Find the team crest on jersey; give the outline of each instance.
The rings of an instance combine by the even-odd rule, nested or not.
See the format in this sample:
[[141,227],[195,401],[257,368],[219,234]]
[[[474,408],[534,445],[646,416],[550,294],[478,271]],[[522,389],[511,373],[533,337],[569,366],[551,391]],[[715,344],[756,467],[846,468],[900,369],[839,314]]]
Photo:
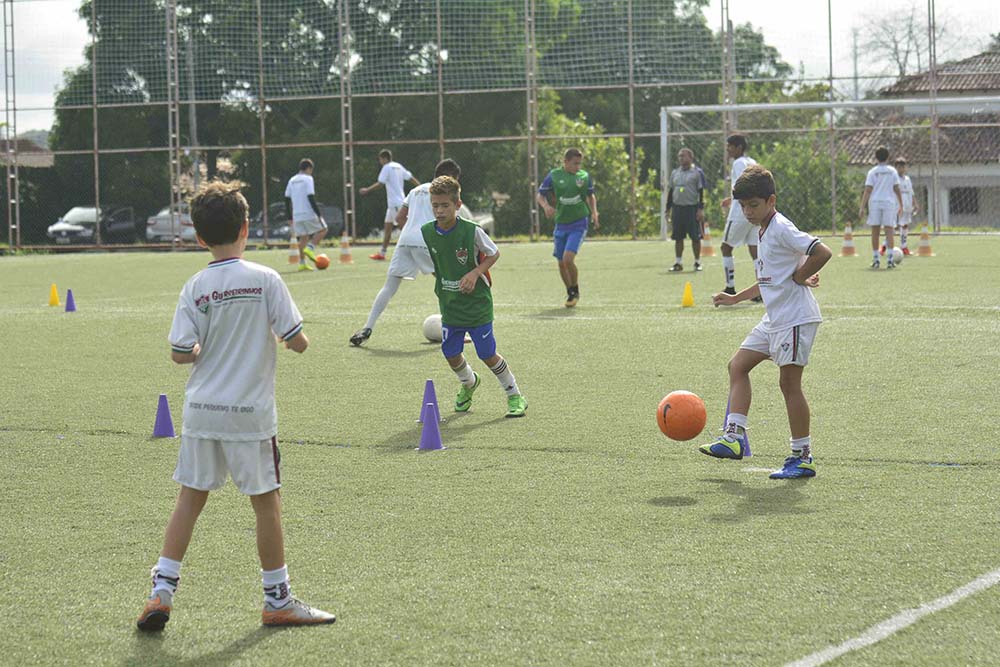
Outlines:
[[787,352],[790,346],[789,342],[785,342],[780,345],[781,349],[783,352]]
[[579,187],[583,187],[583,186],[585,182],[583,178],[577,177],[576,180],[576,186]]
[[468,252],[466,248],[460,248],[456,250],[456,257],[459,262],[463,265],[467,264],[468,256]]
[[207,314],[210,304],[210,299],[209,295],[203,295],[195,298],[195,305],[198,310],[203,314]]

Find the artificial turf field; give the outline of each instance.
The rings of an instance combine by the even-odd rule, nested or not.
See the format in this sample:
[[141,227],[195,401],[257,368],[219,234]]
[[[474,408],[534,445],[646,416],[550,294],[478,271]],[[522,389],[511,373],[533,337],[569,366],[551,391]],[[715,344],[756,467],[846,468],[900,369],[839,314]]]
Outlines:
[[[502,245],[494,292],[497,340],[530,404],[526,419],[506,420],[503,391],[466,347],[484,382],[466,416],[450,412],[457,382],[436,346],[422,340],[420,323],[437,308],[431,277],[404,284],[363,349],[346,341],[363,322],[387,269],[355,248],[355,264],[309,274],[289,273],[284,251],[249,252],[247,258],[281,270],[304,317],[311,346],[303,356],[280,350],[277,385],[287,557],[294,594],[339,616],[334,626],[270,631],[259,626],[261,598],[252,509],[232,485],[211,495],[187,555],[171,621],[161,636],[139,636],[134,629],[177,490],[171,477],[180,441],[150,439],[158,393],[168,394],[178,432],[187,367],[172,365],[166,338],[181,284],[208,261],[207,253],[40,255],[0,258],[0,326],[3,332],[0,484],[0,661],[6,664],[217,665],[782,665],[859,636],[898,613],[930,602],[1000,567],[1000,461],[995,443],[1000,335],[1000,237],[935,237],[936,258],[908,258],[896,272],[871,272],[867,252],[828,263],[817,295],[825,318],[804,377],[818,476],[805,482],[766,479],[787,453],[788,426],[773,364],[756,369],[750,423],[754,457],[740,462],[712,460],[695,450],[721,426],[727,395],[726,361],[763,312],[759,305],[712,309],[710,295],[722,286],[721,258],[707,259],[704,273],[668,274],[672,243],[587,241],[579,257],[582,299],[568,311],[549,244]],[[835,665],[1000,664],[1000,585],[971,595],[878,642],[835,659]],[[669,442],[656,427],[659,398],[675,388],[695,391],[706,401],[710,425],[690,443]],[[417,453],[418,417],[425,378],[434,378],[444,417],[444,452]],[[77,313],[46,306],[52,282],[74,291]],[[683,283],[692,280],[697,307],[680,309]],[[753,275],[743,249],[737,251],[737,283]]]

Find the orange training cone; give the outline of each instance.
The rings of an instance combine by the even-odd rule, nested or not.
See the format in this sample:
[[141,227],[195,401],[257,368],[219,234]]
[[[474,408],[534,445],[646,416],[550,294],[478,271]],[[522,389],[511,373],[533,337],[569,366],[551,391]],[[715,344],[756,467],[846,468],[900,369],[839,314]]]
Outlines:
[[701,248],[701,257],[714,257],[716,253],[712,244],[710,228],[706,222]]
[[928,227],[926,223],[922,228],[917,254],[917,256],[924,257],[934,257],[930,243],[930,237]]
[[842,249],[840,253],[840,257],[845,257],[856,256],[856,250],[853,239],[853,230],[851,224],[849,223],[845,226]]
[[290,243],[288,253],[288,264],[298,264],[300,258],[299,254],[299,250],[297,241],[293,240]]
[[351,255],[351,251],[348,234],[347,234],[346,227],[340,239],[340,249],[339,262],[342,264],[352,264],[353,260]]

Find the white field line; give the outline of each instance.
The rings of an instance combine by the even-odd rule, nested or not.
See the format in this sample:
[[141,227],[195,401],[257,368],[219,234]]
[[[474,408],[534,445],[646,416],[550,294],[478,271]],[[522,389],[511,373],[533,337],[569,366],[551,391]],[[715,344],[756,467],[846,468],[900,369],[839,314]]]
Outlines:
[[968,597],[1000,583],[1000,569],[996,569],[949,593],[929,603],[922,604],[919,608],[906,610],[868,629],[863,633],[836,646],[832,646],[793,662],[787,663],[784,667],[817,667],[848,653],[874,644],[917,622],[923,617],[947,608]]

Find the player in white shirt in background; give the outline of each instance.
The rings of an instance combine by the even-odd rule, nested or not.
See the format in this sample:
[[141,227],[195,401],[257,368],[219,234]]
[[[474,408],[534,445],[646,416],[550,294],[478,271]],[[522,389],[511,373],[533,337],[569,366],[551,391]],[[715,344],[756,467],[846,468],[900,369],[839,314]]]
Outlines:
[[[355,346],[359,346],[369,339],[378,318],[388,305],[404,279],[413,279],[421,273],[430,275],[434,272],[434,267],[421,230],[422,225],[435,219],[430,203],[430,183],[424,183],[410,190],[396,216],[396,221],[401,230],[394,253],[390,261],[385,282],[374,301],[366,325],[351,336],[350,343]],[[443,159],[435,168],[434,176],[449,176],[460,181],[461,169],[453,159]]]
[[775,183],[771,173],[758,164],[747,168],[736,182],[733,192],[749,222],[759,229],[757,282],[734,295],[719,293],[713,296],[714,305],[732,305],[759,295],[763,298],[765,313],[729,362],[729,412],[724,434],[718,439],[699,448],[702,453],[717,458],[740,460],[745,455],[747,422],[752,393],[749,372],[763,362],[771,358],[779,367],[779,385],[784,398],[791,434],[791,454],[780,469],[770,474],[771,479],[790,479],[815,476],[816,470],[811,451],[809,406],[802,390],[802,378],[822,317],[811,289],[819,286],[819,271],[832,257],[831,250],[817,238],[800,230],[776,209]]
[[871,242],[873,254],[872,268],[878,269],[880,265],[879,256],[879,240],[880,230],[884,228],[886,239],[887,269],[894,269],[895,265],[892,258],[892,252],[894,245],[894,236],[893,231],[903,211],[903,204],[898,174],[894,168],[888,164],[889,152],[885,146],[880,146],[876,149],[875,156],[878,164],[867,173],[859,211],[859,218],[864,217],[866,206],[868,210],[867,224],[871,229]]
[[292,177],[286,186],[285,197],[286,212],[292,225],[293,235],[298,239],[299,255],[299,271],[307,271],[313,268],[306,263],[306,258],[315,263],[315,248],[326,235],[328,229],[315,199],[315,186],[313,177],[314,163],[307,158],[300,162],[299,173]]
[[392,233],[392,229],[395,224],[399,210],[404,201],[404,183],[409,180],[414,186],[421,185],[414,175],[399,163],[392,160],[392,154],[390,150],[382,149],[379,154],[378,158],[381,168],[376,183],[360,189],[360,194],[365,195],[378,189],[384,187],[387,195],[387,207],[384,224],[383,242],[380,251],[369,256],[372,260],[385,260]]
[[[721,246],[725,276],[725,294],[735,295],[735,263],[732,250],[743,245],[747,246],[750,256],[753,260],[757,260],[758,230],[748,222],[742,212],[742,207],[729,196],[722,201],[721,205],[724,210],[728,210]],[[728,157],[733,159],[730,176],[730,181],[733,186],[746,168],[758,163],[745,154],[748,144],[745,135],[735,134],[728,137],[726,149]]]
[[919,208],[915,200],[913,184],[907,172],[907,163],[904,157],[899,157],[893,162],[900,179],[900,189],[902,201],[902,213],[899,218],[898,222],[900,246],[904,255],[911,255],[908,246],[908,239],[909,227],[913,220],[913,217],[919,213]]
[[305,352],[309,342],[302,330],[302,318],[279,274],[271,268],[242,260],[248,234],[248,206],[237,185],[214,181],[202,187],[189,206],[199,244],[207,246],[215,260],[183,285],[169,337],[173,362],[194,365],[186,386],[181,440],[174,480],[182,486],[167,526],[160,557],[152,570],[152,591],[136,624],[141,631],[161,631],[169,620],[182,564],[197,520],[211,491],[222,488],[230,475],[238,489],[248,497],[256,515],[256,540],[264,592],[263,625],[300,625],[333,623],[335,616],[305,605],[291,595],[281,526],[280,477],[275,394],[276,338],[294,352]]

